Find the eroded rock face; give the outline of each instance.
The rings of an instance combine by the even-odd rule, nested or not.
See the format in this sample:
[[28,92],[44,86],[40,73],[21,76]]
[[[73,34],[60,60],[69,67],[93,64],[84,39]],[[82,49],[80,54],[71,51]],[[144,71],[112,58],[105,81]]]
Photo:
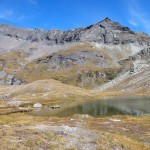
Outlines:
[[150,47],[146,48],[140,51],[134,55],[130,56],[126,59],[119,61],[119,63],[122,67],[124,71],[125,72],[130,70],[131,73],[138,72],[139,72],[143,71],[145,67],[147,68],[150,64]]
[[8,74],[4,71],[1,71],[0,74],[0,84],[3,85],[20,85],[25,83],[20,79],[16,78],[14,74]]
[[147,61],[149,64],[150,60],[150,47],[149,47],[147,48],[146,48],[140,51],[136,54],[132,56],[129,57],[130,59],[134,61],[140,59]]
[[106,58],[98,52],[96,51],[80,50],[79,50],[75,52],[72,51],[67,53],[55,53],[51,55],[44,58],[38,59],[37,62],[38,63],[44,64],[48,66],[49,69],[53,69],[65,67],[71,67],[76,65],[81,66],[89,65],[90,64],[95,65],[95,67],[99,67],[103,68],[108,66]]

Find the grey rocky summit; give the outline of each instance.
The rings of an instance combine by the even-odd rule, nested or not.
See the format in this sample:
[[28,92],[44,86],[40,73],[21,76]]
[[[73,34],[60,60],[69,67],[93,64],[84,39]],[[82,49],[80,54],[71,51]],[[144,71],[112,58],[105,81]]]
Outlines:
[[2,24],[0,26],[0,35],[7,36],[20,40],[24,40],[32,42],[40,42],[45,44],[48,45],[62,44],[76,42],[84,42],[82,41],[91,42],[96,42],[106,44],[115,44],[113,45],[123,44],[138,43],[144,45],[148,45],[150,44],[150,40],[149,36],[143,33],[134,32],[132,31],[127,27],[125,27],[116,22],[115,22],[108,18],[105,18],[105,19],[101,21],[94,25],[91,25],[87,27],[83,28],[79,28],[71,30],[66,31],[58,30],[46,30],[38,29],[32,30],[34,29],[29,29],[17,28],[13,26]]

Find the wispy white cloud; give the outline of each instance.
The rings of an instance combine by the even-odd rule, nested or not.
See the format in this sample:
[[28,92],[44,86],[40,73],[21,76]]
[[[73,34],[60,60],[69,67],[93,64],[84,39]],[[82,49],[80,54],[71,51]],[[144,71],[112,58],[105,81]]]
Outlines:
[[144,10],[141,6],[140,8],[140,3],[139,5],[138,0],[129,0],[128,5],[129,12],[130,14],[129,23],[134,26],[141,25],[144,29],[145,27],[146,32],[150,33],[150,20],[148,19],[148,15],[150,15],[146,12]]
[[13,15],[13,11],[11,10],[2,10],[4,11],[0,11],[0,19],[9,20]]
[[26,16],[22,14],[23,15],[18,16],[17,19],[19,21],[21,21],[27,19],[27,17]]
[[3,9],[5,10],[1,10],[0,13],[0,19],[1,19],[13,22],[16,21],[21,21],[27,18],[26,17],[26,16],[22,14],[20,14],[10,9]]
[[37,5],[37,1],[35,0],[28,0],[29,3],[36,6]]
[[131,19],[128,20],[131,25],[134,26],[138,26],[138,24],[135,20]]

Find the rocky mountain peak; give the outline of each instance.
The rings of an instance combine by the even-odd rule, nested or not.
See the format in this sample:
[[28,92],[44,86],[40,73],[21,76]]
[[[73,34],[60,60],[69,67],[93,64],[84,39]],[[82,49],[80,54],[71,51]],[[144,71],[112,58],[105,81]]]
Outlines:
[[99,22],[105,22],[109,23],[110,22],[114,22],[108,17],[105,18],[101,21]]
[[0,22],[0,27],[8,27],[12,25],[1,23]]
[[119,23],[114,21],[107,17],[108,18],[103,19],[103,20],[96,24],[96,26],[100,26],[101,28],[105,28],[107,30],[113,30],[124,31],[122,32],[127,31],[127,32],[132,31],[127,27],[123,26]]

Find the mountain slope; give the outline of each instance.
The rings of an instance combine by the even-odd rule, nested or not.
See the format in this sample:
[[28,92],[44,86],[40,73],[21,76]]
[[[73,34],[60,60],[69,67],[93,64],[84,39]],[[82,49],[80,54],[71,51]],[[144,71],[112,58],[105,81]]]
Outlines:
[[[130,51],[130,55],[150,45],[150,37],[144,33],[140,33],[131,31],[129,28],[123,26],[116,22],[114,22],[108,18],[105,18],[105,19],[94,25],[90,25],[90,26],[84,28],[80,28],[66,31],[54,30],[50,30],[46,31],[41,29],[25,29],[3,24],[0,24],[0,50],[3,51],[11,50],[16,51],[24,51],[28,53],[30,57],[29,58],[31,59],[38,58],[42,55],[50,54],[54,52],[59,50],[64,49],[64,43],[67,48],[70,44],[83,42],[94,43],[99,44],[100,48],[104,48],[102,47],[108,48],[105,46],[111,46],[111,49],[122,49],[122,45],[124,50]],[[9,45],[6,43],[10,43]]]
[[[149,50],[145,50],[150,44],[150,37],[146,34],[132,31],[127,27],[125,27],[116,22],[113,21],[106,17],[105,19],[93,25],[84,28],[80,28],[67,31],[54,30],[50,30],[46,31],[41,29],[28,29],[18,28],[10,25],[0,24],[0,50],[3,55],[10,53],[14,57],[14,53],[18,54],[18,58],[13,60],[13,63],[17,64],[12,66],[8,65],[3,66],[3,61],[0,62],[2,67],[1,68],[0,84],[24,84],[39,80],[53,79],[58,80],[64,83],[89,89],[95,88],[107,83],[118,79],[114,78],[123,78],[127,73],[131,74],[143,66],[142,64],[144,63],[145,67],[149,68]],[[10,58],[1,57],[3,58],[7,65],[9,59],[11,60],[11,55],[10,54]],[[8,77],[12,77],[11,82],[6,82],[8,79]],[[5,72],[6,68],[12,71]],[[17,62],[19,58],[22,62]],[[17,63],[21,63],[23,65],[20,65]],[[147,79],[149,80],[149,77],[146,76]]]
[[107,83],[100,87],[95,89],[95,91],[121,91],[126,92],[147,93],[147,95],[150,91],[150,47],[145,49],[144,49],[139,52],[136,54],[127,58],[127,59],[120,61],[120,63],[123,67],[121,68],[126,69],[125,73],[124,73],[117,78],[108,83]]
[[31,82],[37,80],[48,79],[52,78],[60,81],[64,83],[71,84],[76,86],[85,87],[89,89],[106,82],[111,79],[114,78],[119,70],[119,64],[115,61],[106,53],[102,50],[94,48],[89,45],[77,45],[65,51],[61,51],[35,60],[29,63],[23,68],[19,71],[17,73],[17,77],[20,78],[26,82]]

